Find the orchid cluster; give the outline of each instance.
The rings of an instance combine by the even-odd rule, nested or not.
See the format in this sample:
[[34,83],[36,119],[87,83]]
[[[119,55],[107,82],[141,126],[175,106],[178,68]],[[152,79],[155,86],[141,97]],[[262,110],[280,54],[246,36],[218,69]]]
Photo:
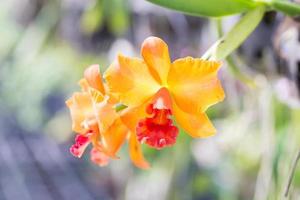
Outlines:
[[84,73],[84,78],[80,80],[81,92],[76,92],[66,103],[70,110],[72,121],[72,130],[77,133],[75,141],[70,150],[74,156],[81,157],[88,146],[92,144],[91,155],[91,160],[101,166],[107,165],[111,159],[119,159],[117,154],[124,142],[128,140],[129,152],[132,161],[137,167],[145,169],[150,166],[142,154],[141,143],[158,150],[175,144],[179,130],[175,123],[193,138],[205,138],[213,135],[217,132],[205,112],[211,106],[224,99],[224,92],[217,74],[222,63],[189,57],[181,58],[171,62],[167,45],[162,39],[155,37],[148,37],[141,46],[141,58],[132,58],[119,55],[113,63],[107,68],[102,79],[98,65],[93,65],[87,68]]

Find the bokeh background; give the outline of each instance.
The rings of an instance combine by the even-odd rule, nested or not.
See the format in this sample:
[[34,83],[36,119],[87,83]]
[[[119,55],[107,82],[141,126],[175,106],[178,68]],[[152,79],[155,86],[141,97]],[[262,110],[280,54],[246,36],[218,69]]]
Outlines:
[[[88,200],[162,200],[166,199],[179,200],[210,200],[283,199],[291,169],[300,147],[300,103],[299,99],[300,71],[300,24],[297,18],[292,19],[275,12],[269,12],[256,30],[238,50],[225,61],[219,75],[227,95],[225,101],[209,109],[208,113],[219,133],[214,137],[206,139],[192,139],[181,131],[176,146],[158,151],[143,146],[146,157],[152,164],[152,169],[145,171],[135,168],[131,163],[125,146],[120,153],[121,159],[110,163],[109,167],[101,168],[91,163],[88,154],[81,159],[73,158],[68,150],[76,135],[71,130],[70,116],[64,102],[75,91],[79,90],[77,83],[86,67],[96,63],[101,65],[102,73],[119,52],[129,56],[139,56],[140,45],[145,38],[151,35],[161,37],[168,43],[172,59],[187,56],[200,57],[223,31],[228,31],[240,16],[232,16],[221,19],[208,19],[188,16],[156,6],[142,0],[1,0],[0,5],[0,200],[69,200],[73,199]],[[288,199],[300,199],[300,166],[295,173]]]

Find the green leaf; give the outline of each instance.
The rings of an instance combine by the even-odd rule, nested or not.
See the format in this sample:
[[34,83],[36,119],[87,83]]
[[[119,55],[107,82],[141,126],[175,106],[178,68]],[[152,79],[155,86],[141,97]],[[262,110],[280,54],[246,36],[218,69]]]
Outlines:
[[300,5],[299,3],[295,3],[284,0],[273,0],[275,1],[271,1],[270,4],[275,10],[280,11],[288,15],[293,16],[299,16],[300,14]]
[[203,59],[207,59],[218,60],[226,58],[228,55],[241,45],[244,41],[254,30],[262,19],[265,12],[265,6],[260,6],[255,9],[250,11],[244,15],[240,21],[236,24],[234,26],[229,32],[215,43],[202,57]]
[[130,17],[127,5],[129,1],[125,0],[105,0],[105,6],[107,9],[107,13],[106,17],[108,24],[108,26],[109,30],[117,36],[119,36],[123,34],[128,30],[130,23]]
[[146,0],[148,1],[159,5],[162,6],[189,14],[193,15],[211,17],[218,17],[235,14],[250,10],[254,8],[261,3],[258,2],[253,0]]

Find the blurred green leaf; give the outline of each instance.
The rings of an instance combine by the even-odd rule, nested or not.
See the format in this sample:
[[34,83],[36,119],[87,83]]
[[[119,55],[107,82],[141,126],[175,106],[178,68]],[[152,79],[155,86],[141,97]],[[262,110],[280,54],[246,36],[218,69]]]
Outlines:
[[94,32],[102,25],[104,16],[103,11],[103,1],[97,1],[95,4],[86,11],[84,13],[81,18],[80,25],[81,23],[81,27],[85,33],[92,33]]
[[249,0],[194,0],[147,0],[150,2],[172,9],[183,12],[188,14],[201,16],[212,17],[218,17],[235,14],[243,12],[254,8],[259,4],[257,1]]
[[280,129],[284,127],[286,124],[292,120],[291,117],[292,119],[291,113],[291,109],[285,104],[279,101],[278,99],[274,98],[273,102],[274,104],[274,108],[275,114],[274,119],[275,117],[275,125],[276,129]]
[[112,0],[106,1],[108,0],[105,1],[107,9],[108,8],[110,8],[107,18],[108,22],[108,26],[111,32],[112,32],[116,35],[119,36],[128,30],[130,22],[129,13],[126,2],[127,3],[129,2],[122,0]]

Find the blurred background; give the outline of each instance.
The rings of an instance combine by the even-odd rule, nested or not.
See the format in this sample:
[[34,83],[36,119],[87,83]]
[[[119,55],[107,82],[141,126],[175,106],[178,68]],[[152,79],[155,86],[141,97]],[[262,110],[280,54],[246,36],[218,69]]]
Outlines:
[[[73,199],[88,200],[165,200],[210,200],[283,199],[291,169],[300,147],[300,103],[299,99],[300,73],[300,19],[286,17],[279,13],[269,12],[256,30],[237,51],[225,60],[219,76],[223,83],[226,94],[225,101],[209,109],[208,113],[219,133],[214,137],[206,139],[192,139],[181,131],[176,146],[158,151],[143,146],[146,158],[152,163],[152,169],[145,171],[135,168],[131,163],[125,146],[120,153],[121,159],[110,163],[108,167],[101,168],[91,163],[88,154],[81,159],[73,158],[69,152],[69,147],[73,143],[75,134],[71,132],[71,123],[69,113],[64,102],[75,91],[79,90],[77,82],[82,76],[84,69],[91,64],[100,64],[102,73],[119,52],[129,56],[139,56],[140,45],[145,38],[151,35],[161,37],[168,43],[172,59],[187,56],[200,57],[222,33],[228,31],[240,16],[227,17],[222,19],[208,19],[188,16],[138,0],[1,0],[0,6],[0,200],[69,200]],[[300,199],[300,166],[295,173],[288,199]]]

